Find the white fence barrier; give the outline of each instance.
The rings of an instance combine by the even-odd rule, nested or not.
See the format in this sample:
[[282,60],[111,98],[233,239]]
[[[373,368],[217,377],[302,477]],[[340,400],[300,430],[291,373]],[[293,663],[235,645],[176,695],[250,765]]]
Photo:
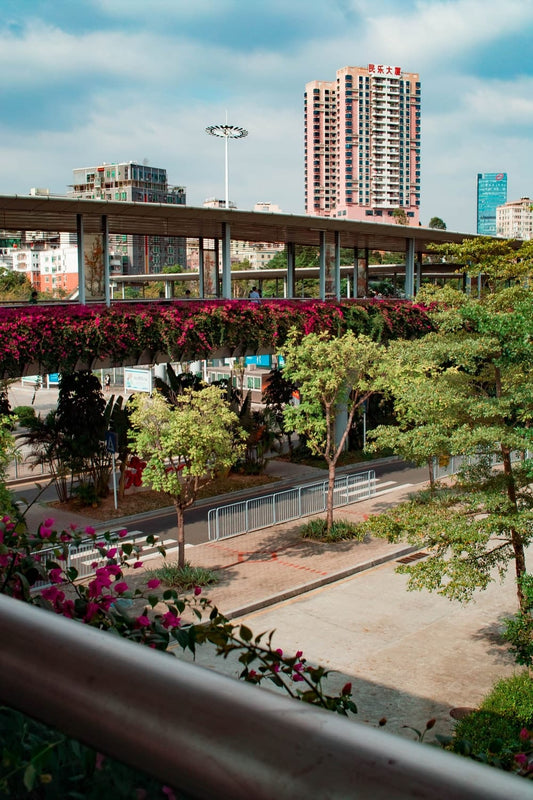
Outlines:
[[[213,541],[237,535],[319,513],[326,511],[328,480],[292,488],[279,492],[211,509],[208,515],[209,540]],[[374,470],[338,476],[335,480],[334,495],[334,507],[341,507],[368,498],[376,492],[376,479]]]

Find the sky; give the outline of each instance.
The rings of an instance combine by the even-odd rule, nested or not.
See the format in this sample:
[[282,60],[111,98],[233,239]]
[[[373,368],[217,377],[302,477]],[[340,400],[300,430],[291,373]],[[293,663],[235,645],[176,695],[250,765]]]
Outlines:
[[335,79],[337,68],[375,63],[392,64],[419,74],[422,87],[421,166],[421,223],[426,226],[432,216],[442,217],[450,231],[476,232],[476,177],[478,172],[508,172],[508,201],[533,195],[533,112],[533,0],[233,0],[0,0],[0,94],[0,194],[28,194],[31,187],[45,187],[58,194],[67,193],[74,168],[130,160],[166,169],[170,185],[185,185],[188,205],[201,206],[207,197],[224,198],[224,141],[205,134],[206,126],[227,122],[247,129],[249,136],[229,144],[229,196],[239,209],[251,210],[256,202],[272,201],[287,213],[304,214],[303,97],[307,81]]

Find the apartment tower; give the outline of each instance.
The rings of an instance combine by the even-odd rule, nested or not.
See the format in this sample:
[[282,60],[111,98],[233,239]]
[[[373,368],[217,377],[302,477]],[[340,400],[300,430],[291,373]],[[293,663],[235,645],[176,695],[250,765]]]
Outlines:
[[404,73],[399,66],[370,64],[366,67],[345,67],[337,71],[335,81],[313,81],[307,84],[304,98],[305,130],[305,206],[307,214],[388,223],[396,221],[414,225],[419,225],[420,187],[420,114],[421,90],[418,73]]

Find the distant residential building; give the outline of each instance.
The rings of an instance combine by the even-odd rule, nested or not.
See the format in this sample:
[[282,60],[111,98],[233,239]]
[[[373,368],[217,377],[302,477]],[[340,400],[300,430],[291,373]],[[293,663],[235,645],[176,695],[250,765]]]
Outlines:
[[419,225],[420,187],[420,152],[421,86],[418,73],[405,73],[397,66],[370,64],[366,67],[344,67],[338,70],[334,81],[312,81],[306,85],[304,98],[305,132],[305,206],[307,214],[368,221],[395,222],[395,209],[403,209],[409,224]]
[[496,211],[497,207],[506,203],[507,199],[507,173],[499,172],[501,173],[478,173],[477,178],[477,233],[482,235],[495,236],[497,232],[496,219]]
[[[94,167],[79,168],[73,169],[73,184],[69,196],[79,198],[130,202],[180,204],[186,204],[186,194],[184,186],[168,186],[166,170],[130,161],[126,162],[105,163]],[[126,234],[122,235],[112,234],[109,238],[109,247],[115,256],[120,256],[122,260],[122,272],[129,274],[149,274],[162,272],[163,267],[177,265],[186,266],[185,239],[180,237],[148,236]]]
[[268,213],[282,213],[281,208],[276,204],[269,202],[259,202],[254,205],[253,211],[257,212]]
[[[204,208],[219,209],[217,208],[223,209],[226,207],[225,200],[214,198],[208,198],[204,201],[203,206]],[[235,203],[229,200],[229,209],[236,209],[237,207]]]
[[496,229],[497,235],[506,238],[513,238],[525,240],[533,239],[533,201],[528,197],[524,197],[517,201],[511,201],[497,207],[496,212]]
[[231,261],[239,263],[245,260],[249,260],[251,269],[260,269],[265,268],[273,257],[284,250],[284,243],[268,243],[240,241],[234,240],[230,246],[230,253]]

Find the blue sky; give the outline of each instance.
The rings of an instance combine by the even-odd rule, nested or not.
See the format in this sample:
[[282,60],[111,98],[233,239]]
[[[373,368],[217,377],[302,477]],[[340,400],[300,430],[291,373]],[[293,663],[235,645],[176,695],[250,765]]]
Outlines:
[[27,194],[32,186],[64,194],[72,180],[72,169],[104,162],[148,160],[151,165],[166,168],[170,184],[187,186],[187,203],[200,206],[207,197],[224,195],[223,142],[205,134],[205,126],[228,120],[249,130],[248,138],[230,144],[230,197],[241,209],[250,209],[257,201],[272,201],[288,213],[303,213],[303,94],[306,81],[334,79],[337,68],[378,63],[399,65],[405,71],[419,73],[422,85],[422,179],[421,220],[424,225],[434,215],[444,218],[450,230],[475,231],[477,172],[508,172],[508,200],[533,195],[533,58],[533,2],[529,0],[358,0],[128,0],[1,0],[0,43],[1,94],[0,141],[0,194]]

